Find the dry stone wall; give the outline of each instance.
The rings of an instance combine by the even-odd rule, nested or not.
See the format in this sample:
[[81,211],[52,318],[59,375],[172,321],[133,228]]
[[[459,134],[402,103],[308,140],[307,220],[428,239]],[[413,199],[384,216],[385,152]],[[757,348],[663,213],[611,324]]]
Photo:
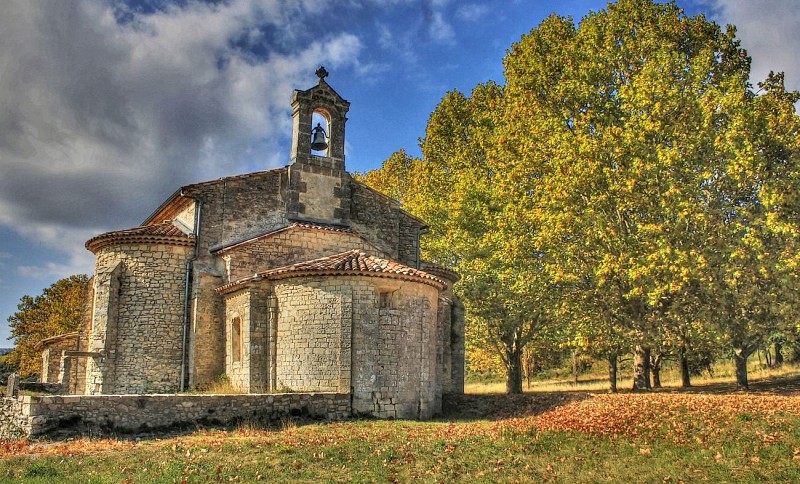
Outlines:
[[14,439],[39,436],[64,437],[75,435],[136,432],[209,424],[232,424],[243,421],[266,422],[293,416],[332,420],[342,420],[350,417],[350,399],[347,393],[300,393],[294,394],[206,395],[162,395],[30,396],[0,398],[0,439]]

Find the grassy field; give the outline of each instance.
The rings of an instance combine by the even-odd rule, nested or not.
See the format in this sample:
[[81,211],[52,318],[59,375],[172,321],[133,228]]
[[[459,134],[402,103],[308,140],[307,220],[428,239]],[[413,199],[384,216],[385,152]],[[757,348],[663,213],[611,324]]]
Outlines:
[[259,429],[246,426],[231,430],[200,430],[189,434],[136,441],[112,439],[80,439],[64,442],[0,442],[0,480],[20,480],[28,482],[324,482],[328,481],[379,482],[489,482],[622,482],[800,482],[800,393],[793,390],[798,378],[791,375],[766,379],[759,392],[730,392],[713,385],[708,393],[656,392],[651,394],[570,392],[534,392],[514,397],[487,394],[467,395],[449,403],[444,419],[431,422],[365,420],[336,423],[309,423],[287,422],[275,429]]

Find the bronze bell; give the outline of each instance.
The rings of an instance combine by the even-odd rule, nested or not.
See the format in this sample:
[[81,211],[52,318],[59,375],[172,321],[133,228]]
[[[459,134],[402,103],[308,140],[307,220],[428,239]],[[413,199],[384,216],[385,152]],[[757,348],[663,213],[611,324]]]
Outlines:
[[322,151],[327,149],[328,145],[326,141],[326,133],[323,127],[318,123],[316,127],[312,131],[312,136],[311,149],[315,151]]

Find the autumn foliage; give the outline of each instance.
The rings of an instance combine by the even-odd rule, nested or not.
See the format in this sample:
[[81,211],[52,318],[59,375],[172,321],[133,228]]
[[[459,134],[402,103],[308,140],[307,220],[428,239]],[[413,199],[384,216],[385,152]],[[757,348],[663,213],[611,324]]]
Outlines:
[[431,115],[421,145],[422,159],[412,159],[402,152],[365,177],[368,183],[401,197],[406,208],[432,225],[422,247],[425,256],[444,264],[451,264],[464,275],[458,290],[466,305],[471,354],[488,361],[478,348],[496,353],[507,371],[509,392],[521,392],[522,356],[531,345],[580,351],[608,361],[613,372],[619,358],[634,353],[636,389],[650,388],[650,370],[666,357],[680,359],[684,382],[688,387],[690,360],[721,354],[734,356],[738,385],[747,388],[747,359],[776,334],[797,334],[800,198],[800,119],[794,109],[800,93],[785,90],[782,73],[772,73],[755,86],[750,83],[750,60],[732,25],[724,28],[700,15],[691,17],[675,3],[646,0],[619,0],[578,20],[552,15],[510,47],[504,60],[504,84],[489,82],[476,86],[469,95],[456,90],[447,93]]
[[42,294],[33,297],[26,295],[21,298],[17,312],[8,318],[12,336],[15,341],[15,347],[7,358],[7,362],[18,366],[20,375],[25,376],[39,373],[41,369],[41,358],[36,346],[41,340],[80,329],[82,312],[84,308],[89,278],[85,275],[74,275],[60,280],[43,290]]
[[[0,478],[48,477],[69,482],[77,478],[119,482],[166,481],[180,482],[321,481],[386,481],[393,482],[480,479],[560,481],[590,480],[599,481],[794,480],[800,461],[800,396],[761,394],[599,394],[575,393],[571,394],[533,394],[514,396],[466,395],[463,408],[449,414],[450,421],[422,422],[396,421],[359,421],[319,424],[286,422],[278,429],[263,429],[245,424],[236,430],[201,430],[187,435],[154,437],[139,441],[112,439],[81,439],[64,442],[0,442]],[[472,412],[481,405],[487,413],[479,417]]]

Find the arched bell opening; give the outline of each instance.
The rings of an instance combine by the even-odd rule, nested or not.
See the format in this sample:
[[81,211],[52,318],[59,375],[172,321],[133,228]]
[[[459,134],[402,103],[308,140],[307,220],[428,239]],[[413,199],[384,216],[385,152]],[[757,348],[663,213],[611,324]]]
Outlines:
[[319,156],[328,156],[330,145],[330,115],[324,110],[319,109],[314,111],[312,115],[311,148],[311,154]]

